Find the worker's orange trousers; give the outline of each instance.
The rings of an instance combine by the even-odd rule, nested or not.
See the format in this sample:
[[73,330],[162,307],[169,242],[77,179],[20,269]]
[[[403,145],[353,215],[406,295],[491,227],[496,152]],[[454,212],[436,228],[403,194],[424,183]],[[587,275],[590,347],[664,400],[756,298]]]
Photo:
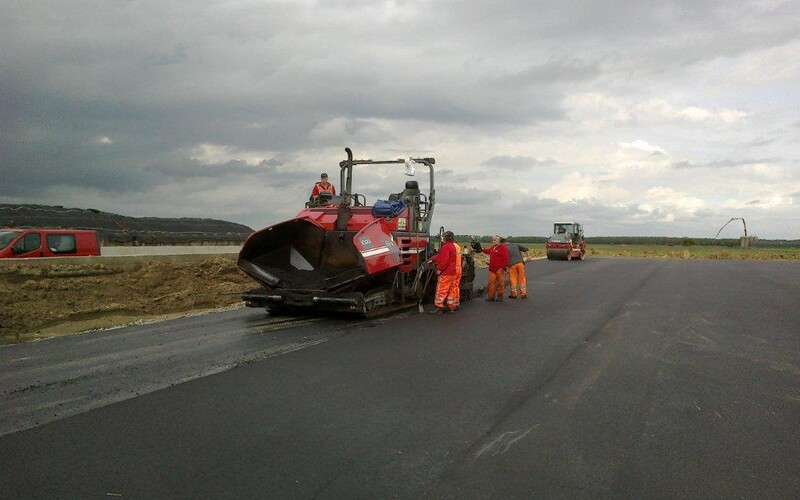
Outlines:
[[505,272],[502,268],[493,272],[489,270],[488,279],[488,297],[494,299],[502,299],[504,295],[505,281]]
[[510,297],[517,297],[518,291],[521,297],[526,297],[527,295],[526,279],[525,272],[524,263],[519,263],[509,267]]
[[438,275],[437,286],[434,303],[435,307],[444,309],[446,303],[448,310],[456,310],[458,303],[456,298],[458,293],[458,281],[455,275]]
[[457,268],[455,278],[455,283],[453,288],[455,307],[458,308],[460,304],[460,283],[463,272],[460,268]]

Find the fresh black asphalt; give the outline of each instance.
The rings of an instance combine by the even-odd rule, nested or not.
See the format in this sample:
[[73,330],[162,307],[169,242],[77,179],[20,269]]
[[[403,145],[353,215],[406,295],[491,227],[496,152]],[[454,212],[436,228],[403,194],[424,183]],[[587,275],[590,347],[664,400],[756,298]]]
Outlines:
[[[320,342],[0,438],[0,491],[7,498],[253,498],[799,498],[800,489],[800,262],[591,259],[583,262],[529,262],[530,299],[500,302],[468,301],[457,314],[434,316],[410,312],[382,321],[332,323],[332,329],[348,330]],[[316,331],[325,326],[317,323],[303,327]]]

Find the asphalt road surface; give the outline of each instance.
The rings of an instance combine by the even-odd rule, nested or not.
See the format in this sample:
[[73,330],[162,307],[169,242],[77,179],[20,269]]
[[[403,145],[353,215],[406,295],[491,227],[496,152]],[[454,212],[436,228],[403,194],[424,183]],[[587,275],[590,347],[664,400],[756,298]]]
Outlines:
[[0,349],[3,429],[0,439],[0,491],[5,498],[589,498],[799,498],[800,489],[800,262],[592,259],[582,262],[533,261],[527,265],[532,297],[495,303],[471,300],[457,314],[432,316],[411,311],[381,320],[315,319],[295,323],[272,319],[257,310],[232,311]]

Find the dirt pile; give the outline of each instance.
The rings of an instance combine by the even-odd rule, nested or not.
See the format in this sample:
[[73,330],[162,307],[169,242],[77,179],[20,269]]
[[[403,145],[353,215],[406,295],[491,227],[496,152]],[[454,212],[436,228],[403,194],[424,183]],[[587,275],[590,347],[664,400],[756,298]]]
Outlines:
[[150,261],[125,267],[111,266],[101,263],[79,264],[65,264],[55,263],[45,266],[29,266],[24,263],[0,266],[0,299],[5,306],[0,311],[0,342],[9,343],[31,340],[92,329],[121,325],[143,318],[157,318],[178,313],[188,313],[241,304],[241,292],[254,287],[255,283],[237,268],[234,260],[218,257],[196,262]]

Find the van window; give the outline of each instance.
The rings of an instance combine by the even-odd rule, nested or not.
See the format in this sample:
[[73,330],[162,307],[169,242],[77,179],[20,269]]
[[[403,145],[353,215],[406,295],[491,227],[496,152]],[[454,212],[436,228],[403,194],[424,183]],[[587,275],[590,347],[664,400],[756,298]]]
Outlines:
[[75,235],[71,234],[59,234],[55,235],[47,235],[46,237],[47,245],[51,252],[58,254],[59,253],[72,253],[76,252],[76,244]]
[[40,248],[41,244],[41,237],[39,233],[30,233],[25,235],[24,239],[17,243],[14,249],[19,253],[24,253],[34,251]]
[[20,233],[16,231],[0,231],[0,250],[8,246]]

